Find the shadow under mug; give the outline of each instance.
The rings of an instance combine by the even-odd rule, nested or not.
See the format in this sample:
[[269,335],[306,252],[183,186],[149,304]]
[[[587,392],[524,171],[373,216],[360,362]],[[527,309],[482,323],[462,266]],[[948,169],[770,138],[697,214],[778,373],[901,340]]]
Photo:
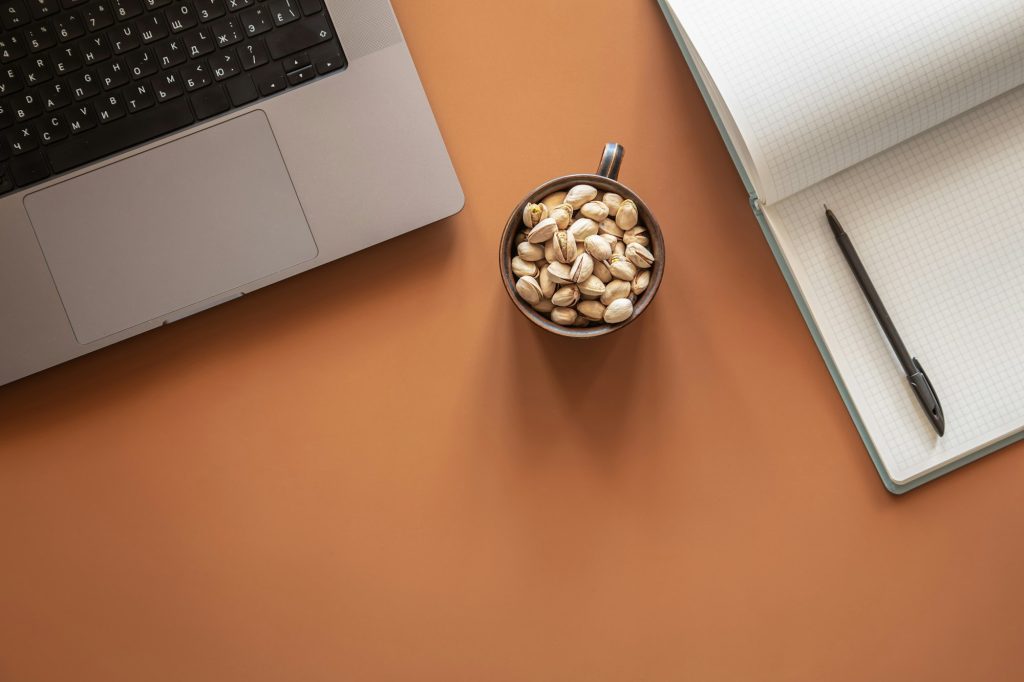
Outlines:
[[[558,335],[573,338],[592,338],[613,332],[630,324],[644,312],[656,294],[662,281],[665,264],[665,250],[663,236],[659,225],[645,202],[634,191],[617,180],[625,149],[617,143],[607,143],[596,173],[565,175],[546,182],[529,193],[513,210],[503,232],[499,249],[499,265],[506,292],[521,313],[539,327]],[[511,260],[516,254],[516,233],[525,228],[522,222],[523,210],[528,203],[539,203],[541,199],[555,192],[566,191],[577,184],[587,184],[596,188],[600,195],[606,192],[612,192],[633,200],[637,205],[639,217],[638,224],[647,228],[650,243],[648,247],[655,256],[655,262],[651,269],[651,278],[647,289],[639,296],[634,304],[634,314],[628,319],[618,324],[595,324],[585,327],[567,327],[553,322],[545,315],[535,310],[515,292],[516,277],[511,269]]]

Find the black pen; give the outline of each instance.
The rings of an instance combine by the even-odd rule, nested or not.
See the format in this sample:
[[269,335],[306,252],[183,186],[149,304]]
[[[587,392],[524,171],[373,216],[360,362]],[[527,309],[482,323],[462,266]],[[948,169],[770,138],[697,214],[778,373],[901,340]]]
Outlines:
[[834,236],[846,260],[850,266],[882,329],[896,355],[919,402],[939,436],[944,435],[945,421],[941,405],[932,385],[919,361],[911,356],[898,333],[859,257],[849,237],[831,210],[825,205],[825,214]]

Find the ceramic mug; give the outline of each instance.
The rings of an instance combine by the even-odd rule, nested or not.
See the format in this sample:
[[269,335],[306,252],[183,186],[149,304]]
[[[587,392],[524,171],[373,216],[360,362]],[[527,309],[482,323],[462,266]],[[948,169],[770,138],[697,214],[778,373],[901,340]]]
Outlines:
[[[571,338],[590,338],[607,334],[622,328],[631,323],[645,311],[657,292],[662,281],[665,265],[665,249],[663,236],[658,223],[646,204],[635,191],[620,183],[617,179],[625,148],[615,143],[607,143],[599,165],[595,174],[577,174],[561,176],[542,184],[527,195],[512,211],[501,238],[499,250],[499,267],[506,291],[518,310],[536,325],[552,333]],[[650,243],[648,247],[657,259],[651,269],[651,278],[648,287],[635,301],[633,316],[618,324],[595,324],[585,327],[567,327],[551,321],[548,316],[535,310],[515,292],[516,277],[511,269],[511,260],[516,254],[516,233],[525,228],[522,222],[523,210],[528,203],[538,203],[553,192],[566,191],[577,184],[587,184],[597,188],[599,197],[606,192],[612,192],[633,200],[637,205],[639,216],[638,224],[647,228]]]

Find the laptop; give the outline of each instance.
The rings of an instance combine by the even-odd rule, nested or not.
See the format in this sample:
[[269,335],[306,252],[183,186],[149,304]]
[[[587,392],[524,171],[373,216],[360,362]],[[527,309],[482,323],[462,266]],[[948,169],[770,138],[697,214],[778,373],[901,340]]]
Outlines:
[[460,211],[465,201],[389,0],[0,0],[0,385],[181,318]]

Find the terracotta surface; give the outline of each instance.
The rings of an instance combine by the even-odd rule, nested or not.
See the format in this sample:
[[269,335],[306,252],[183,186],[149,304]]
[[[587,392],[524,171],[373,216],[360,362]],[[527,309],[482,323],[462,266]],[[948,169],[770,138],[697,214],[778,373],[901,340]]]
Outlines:
[[[884,491],[748,208],[741,185],[654,0],[395,1],[469,201],[455,218],[0,390],[0,678],[3,682],[374,680],[1008,680],[1022,677],[1024,621],[1024,447],[1012,447],[899,499]],[[648,200],[662,222],[671,259],[659,297],[644,318],[620,333],[582,344],[541,333],[509,305],[495,267],[493,251],[511,204],[546,178],[593,168],[607,139],[627,147],[622,179]]]

